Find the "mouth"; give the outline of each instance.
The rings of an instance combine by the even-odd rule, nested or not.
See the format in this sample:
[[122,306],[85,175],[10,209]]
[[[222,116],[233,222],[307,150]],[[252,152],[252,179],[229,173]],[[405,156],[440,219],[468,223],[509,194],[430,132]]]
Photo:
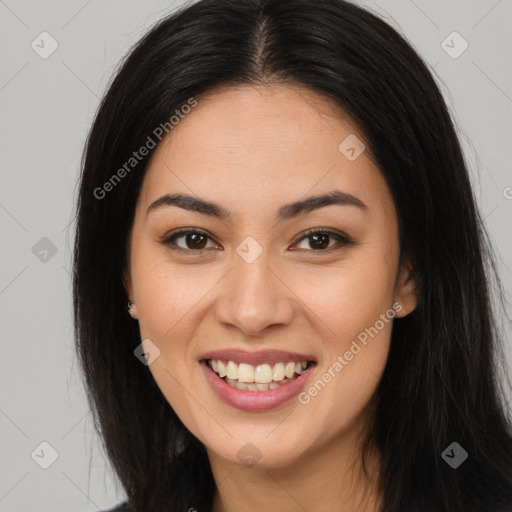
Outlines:
[[279,388],[294,380],[311,367],[317,363],[314,361],[283,361],[272,364],[270,363],[264,363],[255,366],[247,363],[237,363],[231,360],[213,359],[206,359],[202,361],[220,378],[229,385],[234,388],[241,390],[254,391],[267,391]]
[[318,363],[313,356],[280,351],[263,351],[255,353],[236,350],[226,350],[213,352],[203,355],[199,362],[212,389],[223,402],[233,407],[249,411],[265,411],[279,406],[289,401],[298,394],[305,385]]

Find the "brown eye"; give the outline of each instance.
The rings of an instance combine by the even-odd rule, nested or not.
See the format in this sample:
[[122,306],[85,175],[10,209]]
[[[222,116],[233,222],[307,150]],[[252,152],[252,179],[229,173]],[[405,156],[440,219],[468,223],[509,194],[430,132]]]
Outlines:
[[305,250],[316,252],[326,252],[337,244],[330,245],[330,240],[334,239],[341,246],[351,245],[352,241],[347,237],[332,231],[317,230],[310,230],[306,235],[302,237],[296,245],[306,241],[310,248],[311,249],[306,248]]
[[[204,232],[196,230],[183,230],[166,237],[162,242],[165,245],[176,246],[175,250],[184,251],[200,251],[205,250],[209,238],[209,235]],[[178,239],[183,239],[184,246],[176,243]]]
[[[306,240],[309,247],[297,249],[317,253],[330,252],[334,245],[334,250],[342,248],[344,246],[353,245],[353,242],[345,235],[332,231],[315,229],[317,230],[311,230],[304,235],[295,245],[302,244]],[[207,244],[211,237],[205,232],[198,230],[192,230],[188,229],[172,233],[164,238],[161,243],[175,251],[192,253],[197,252],[201,252],[207,249]],[[177,241],[183,239],[180,245]],[[333,241],[338,243],[330,243]]]

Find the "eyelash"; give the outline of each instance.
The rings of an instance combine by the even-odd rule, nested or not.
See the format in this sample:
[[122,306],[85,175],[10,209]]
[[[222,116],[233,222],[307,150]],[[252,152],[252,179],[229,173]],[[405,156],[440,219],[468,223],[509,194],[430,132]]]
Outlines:
[[[298,249],[299,252],[309,252],[318,254],[327,253],[340,249],[346,246],[354,245],[354,243],[348,236],[323,228],[314,228],[305,232],[293,245],[296,245],[315,234],[327,235],[338,241],[338,246],[335,245],[326,249],[312,250],[302,249]],[[188,234],[197,234],[205,236],[211,240],[212,239],[207,232],[197,229],[183,229],[174,233],[170,233],[161,240],[162,244],[174,251],[188,254],[195,253],[194,255],[200,255],[209,249],[186,249],[178,247],[174,244],[174,240]]]

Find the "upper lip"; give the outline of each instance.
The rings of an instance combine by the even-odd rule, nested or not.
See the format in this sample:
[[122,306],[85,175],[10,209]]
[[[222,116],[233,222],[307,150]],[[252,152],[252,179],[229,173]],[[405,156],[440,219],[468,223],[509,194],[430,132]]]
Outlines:
[[202,355],[199,360],[206,360],[211,359],[215,360],[232,361],[236,363],[243,363],[250,364],[255,366],[266,363],[272,364],[280,362],[287,362],[316,361],[315,357],[311,355],[301,354],[278,350],[266,350],[255,352],[250,352],[238,349],[226,349],[208,352]]

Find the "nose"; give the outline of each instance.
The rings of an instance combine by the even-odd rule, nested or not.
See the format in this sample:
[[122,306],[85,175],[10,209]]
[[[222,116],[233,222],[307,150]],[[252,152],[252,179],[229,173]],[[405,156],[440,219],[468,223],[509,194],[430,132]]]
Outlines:
[[248,263],[241,258],[235,256],[234,267],[223,281],[220,294],[215,304],[215,316],[218,322],[227,326],[235,327],[248,336],[257,336],[272,326],[283,326],[291,322],[295,313],[294,304],[294,294],[283,278],[269,262],[264,252],[253,263]]

